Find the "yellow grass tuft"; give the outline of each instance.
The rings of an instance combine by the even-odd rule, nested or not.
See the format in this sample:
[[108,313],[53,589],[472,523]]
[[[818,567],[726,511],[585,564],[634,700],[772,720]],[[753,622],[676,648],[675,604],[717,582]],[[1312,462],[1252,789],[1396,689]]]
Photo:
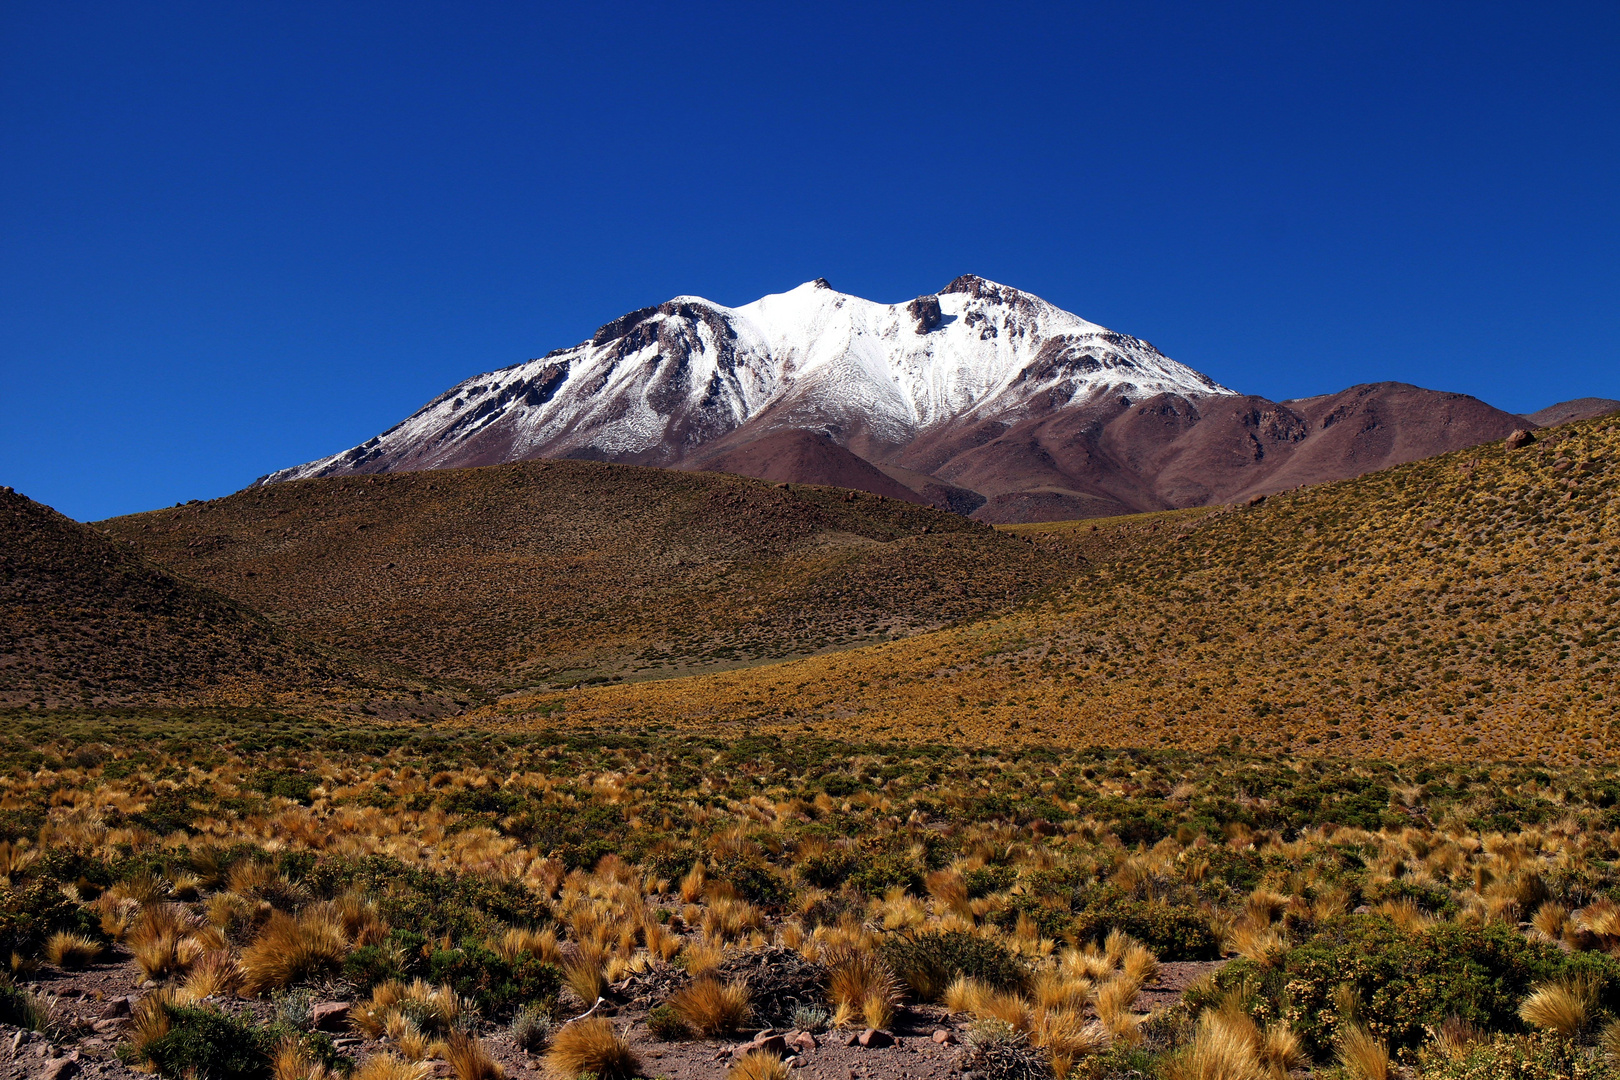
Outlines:
[[367,1057],[351,1075],[351,1080],[427,1080],[432,1071],[431,1063],[408,1061],[388,1051]]
[[271,1054],[271,1080],[329,1080],[332,1075],[323,1064],[310,1056],[297,1039],[283,1038]]
[[640,1074],[640,1061],[613,1023],[606,1018],[592,1017],[566,1025],[554,1037],[545,1059],[548,1073],[557,1080],[575,1080],[583,1074],[591,1073],[601,1080],[631,1080]]
[[350,950],[350,943],[341,923],[327,908],[317,908],[293,917],[280,912],[274,913],[254,941],[241,951],[242,990],[251,996],[286,987],[340,967]]
[[479,1039],[462,1031],[452,1031],[446,1036],[444,1056],[458,1080],[504,1080],[504,1072],[500,1065],[491,1057]]
[[707,1037],[736,1031],[750,1016],[749,990],[744,982],[721,983],[717,978],[704,976],[695,979],[669,998],[668,1004],[686,1024]]
[[1526,1023],[1555,1032],[1566,1038],[1574,1038],[1580,1035],[1590,1022],[1596,999],[1596,989],[1591,983],[1577,980],[1538,985],[1520,1006],[1519,1015]]
[[774,1054],[764,1050],[754,1050],[745,1055],[732,1064],[727,1074],[727,1080],[789,1080],[790,1069],[783,1059]]
[[44,953],[49,962],[63,969],[77,969],[85,967],[101,956],[104,947],[100,943],[87,936],[56,931],[46,942]]
[[872,951],[852,950],[832,966],[828,982],[829,1000],[850,1018],[858,1014],[870,1023],[872,1017],[892,1018],[893,1009],[902,1001],[901,985],[889,966]]
[[1356,1080],[1389,1080],[1391,1069],[1388,1045],[1358,1026],[1351,1025],[1346,1027],[1341,1034],[1337,1050],[1338,1060],[1348,1076]]

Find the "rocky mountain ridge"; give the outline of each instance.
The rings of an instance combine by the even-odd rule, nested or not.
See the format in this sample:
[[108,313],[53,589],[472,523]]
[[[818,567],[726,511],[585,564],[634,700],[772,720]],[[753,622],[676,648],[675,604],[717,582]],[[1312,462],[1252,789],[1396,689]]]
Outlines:
[[966,274],[932,295],[889,306],[835,291],[823,278],[733,309],[688,295],[620,316],[578,345],[464,381],[396,426],[347,451],[262,477],[258,485],[305,478],[463,467],[547,458],[573,458],[736,473],[772,480],[840,485],[933,505],[994,522],[1049,520],[1204,505],[1367,472],[1503,437],[1526,421],[1470,397],[1392,383],[1353,387],[1336,395],[1279,403],[1238,393],[1163,355],[1146,341],[1099,326],[1018,289]]

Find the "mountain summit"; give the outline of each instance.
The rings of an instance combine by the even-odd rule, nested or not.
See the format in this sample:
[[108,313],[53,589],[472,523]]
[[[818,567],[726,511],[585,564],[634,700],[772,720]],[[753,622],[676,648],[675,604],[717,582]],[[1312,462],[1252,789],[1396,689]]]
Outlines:
[[[262,477],[258,485],[308,477],[461,467],[561,457],[740,473],[780,481],[836,484],[933,504],[992,520],[1026,520],[1194,505],[1232,496],[1267,480],[1311,433],[1307,418],[1283,406],[1239,394],[1162,354],[1147,342],[1094,324],[1019,290],[966,274],[936,293],[889,306],[835,291],[823,278],[733,309],[690,295],[627,314],[603,326],[587,342],[462,382],[383,434],[342,453]],[[1417,413],[1452,412],[1456,399],[1465,402],[1463,423],[1451,434],[1479,441],[1502,436],[1522,421],[1462,395],[1432,395],[1445,402],[1420,402]],[[1470,444],[1444,438],[1382,440],[1381,449],[1352,454],[1343,476]],[[1416,455],[1389,457],[1394,443],[1419,445]]]

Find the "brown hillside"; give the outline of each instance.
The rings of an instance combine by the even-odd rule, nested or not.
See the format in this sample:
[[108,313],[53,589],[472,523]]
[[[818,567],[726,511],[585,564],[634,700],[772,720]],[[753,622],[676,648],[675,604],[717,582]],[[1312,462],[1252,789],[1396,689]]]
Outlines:
[[260,701],[289,693],[304,698],[321,691],[346,692],[355,688],[356,678],[342,663],[280,629],[236,601],[177,578],[92,529],[8,489],[0,489],[0,705],[185,701]]
[[926,630],[1007,606],[1071,575],[1074,563],[961,517],[893,499],[835,489],[777,485],[747,478],[575,461],[550,461],[461,470],[327,478],[254,488],[213,502],[131,516],[102,524],[152,557],[264,611],[278,623],[317,640],[494,689],[621,676],[641,677],[797,655]]
[[611,689],[518,702],[490,715],[533,724],[541,707],[583,724],[746,724],[749,728],[854,732],[891,738],[1027,741],[1206,748],[1236,739],[1260,748],[1459,759],[1523,756],[1546,760],[1620,757],[1615,649],[1620,635],[1620,425],[1599,419],[1558,429],[1519,450],[1493,445],[1269,499],[1247,509],[1187,511],[1119,520],[1015,527],[1014,532],[1065,558],[1089,552],[1094,559],[1062,597],[994,619],[867,649],[763,669],[661,683],[635,694]]

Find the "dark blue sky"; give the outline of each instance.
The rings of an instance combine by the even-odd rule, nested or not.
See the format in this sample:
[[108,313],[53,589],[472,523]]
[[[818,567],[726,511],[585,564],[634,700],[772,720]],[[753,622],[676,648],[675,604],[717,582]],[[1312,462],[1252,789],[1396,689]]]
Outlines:
[[842,290],[894,303],[969,271],[1027,289],[1085,317],[1139,336],[1234,388],[1282,399],[1388,378],[1468,392],[1515,412],[1586,394],[1620,398],[1620,11],[1617,3],[1097,4],[725,4],[145,3],[12,0],[0,11],[0,481],[83,520],[229,492],[267,471],[340,450],[379,431],[459,379],[576,342],[616,314],[687,292],[735,305],[822,275]]

